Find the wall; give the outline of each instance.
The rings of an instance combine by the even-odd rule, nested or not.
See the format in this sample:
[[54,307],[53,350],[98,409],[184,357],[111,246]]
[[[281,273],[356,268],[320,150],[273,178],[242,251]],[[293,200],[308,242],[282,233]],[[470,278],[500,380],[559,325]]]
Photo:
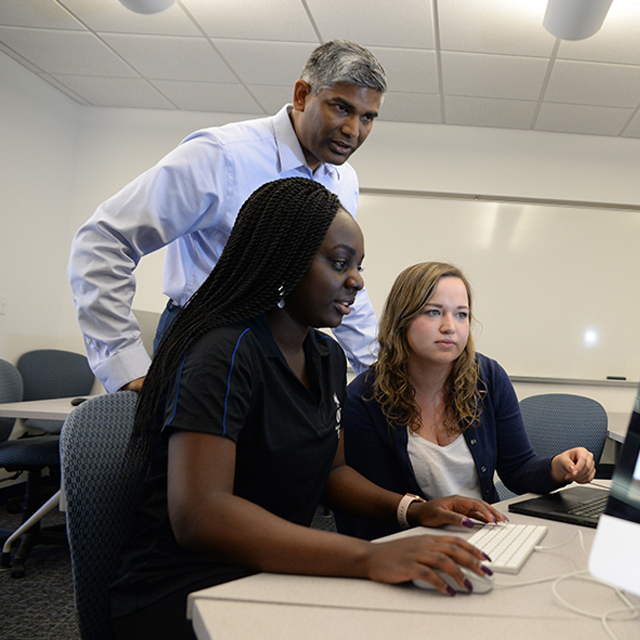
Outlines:
[[[0,356],[13,361],[25,349],[52,344],[81,351],[82,345],[66,281],[66,262],[73,233],[101,202],[170,150],[181,138],[195,129],[241,118],[236,115],[80,107],[4,55],[0,53],[0,131],[4,143],[0,158],[4,196],[0,206],[0,236],[3,248],[0,257],[0,294],[7,297],[7,314],[0,317]],[[550,198],[640,205],[640,182],[636,178],[640,149],[639,140],[477,128],[378,122],[364,148],[352,159],[364,188],[402,189],[518,197]],[[161,254],[146,258],[138,271],[136,307],[151,311],[161,309]],[[628,411],[632,403],[631,389],[618,394],[605,393],[611,411]],[[586,395],[598,395],[591,388]]]
[[14,362],[23,351],[40,346],[63,346],[66,329],[61,326],[61,312],[70,299],[64,271],[66,260],[63,249],[67,246],[68,224],[78,140],[78,105],[3,54],[0,54],[0,182],[1,186],[0,210],[0,294],[5,302],[5,314],[0,316],[0,357]]

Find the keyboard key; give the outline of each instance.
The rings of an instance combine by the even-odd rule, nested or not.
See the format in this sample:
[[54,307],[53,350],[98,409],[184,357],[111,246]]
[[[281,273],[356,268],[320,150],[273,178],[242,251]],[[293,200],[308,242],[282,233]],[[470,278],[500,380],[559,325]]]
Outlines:
[[518,573],[533,551],[535,547],[546,534],[548,529],[543,525],[513,524],[509,523],[502,526],[487,524],[467,540],[488,555],[492,560],[485,564],[495,572]]

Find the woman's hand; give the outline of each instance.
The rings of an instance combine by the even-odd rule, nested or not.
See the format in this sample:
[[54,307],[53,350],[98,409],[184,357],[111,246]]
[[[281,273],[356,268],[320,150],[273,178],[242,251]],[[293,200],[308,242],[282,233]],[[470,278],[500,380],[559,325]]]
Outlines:
[[447,497],[431,500],[424,503],[416,502],[412,503],[409,508],[409,521],[413,524],[431,527],[437,527],[447,524],[470,527],[474,524],[471,518],[484,522],[504,522],[508,518],[486,502],[479,500],[458,495]]
[[417,535],[402,538],[387,542],[372,543],[370,547],[366,577],[376,581],[394,584],[416,579],[424,580],[432,584],[444,594],[455,595],[454,591],[435,570],[439,570],[449,574],[465,589],[469,589],[469,584],[459,566],[465,566],[481,576],[491,575],[491,570],[482,566],[481,561],[487,560],[487,556],[461,538],[449,536]]
[[551,466],[551,473],[554,480],[559,484],[567,482],[575,482],[583,484],[591,482],[595,476],[596,471],[593,454],[583,447],[577,447],[559,454],[552,459]]

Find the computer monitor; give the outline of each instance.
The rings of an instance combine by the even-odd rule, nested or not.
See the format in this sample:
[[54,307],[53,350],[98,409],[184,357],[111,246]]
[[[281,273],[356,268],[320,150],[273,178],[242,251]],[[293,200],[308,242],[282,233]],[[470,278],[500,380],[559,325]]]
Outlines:
[[613,475],[611,491],[604,514],[600,517],[594,542],[590,553],[589,568],[592,576],[640,596],[640,388],[639,388],[626,437]]

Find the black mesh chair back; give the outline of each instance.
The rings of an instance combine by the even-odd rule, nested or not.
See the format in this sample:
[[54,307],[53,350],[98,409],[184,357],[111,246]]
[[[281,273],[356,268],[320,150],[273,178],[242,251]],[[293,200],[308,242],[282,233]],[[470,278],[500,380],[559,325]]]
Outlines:
[[[25,494],[22,503],[22,520],[24,533],[19,530],[11,534],[2,536],[2,552],[0,556],[0,569],[10,569],[12,577],[21,578],[25,573],[25,562],[33,546],[40,543],[49,544],[66,544],[66,535],[63,527],[44,529],[40,527],[41,516],[35,516],[44,502],[42,471],[47,467],[55,475],[59,470],[60,465],[58,449],[60,436],[51,435],[8,440],[15,422],[15,418],[0,418],[0,467],[17,476],[26,472]],[[0,360],[0,402],[19,402],[23,396],[23,386],[22,377],[16,367],[4,360]],[[17,540],[19,545],[12,558],[12,547]]]
[[[94,377],[85,355],[68,351],[53,349],[42,349],[27,352],[20,357],[16,366],[22,376],[24,388],[23,399],[25,401],[77,396],[85,396],[90,394],[94,383]],[[25,421],[25,427],[41,429],[46,432],[59,434],[62,426],[63,422],[54,420],[29,419]]]
[[60,451],[67,512],[67,529],[71,553],[72,569],[79,629],[83,640],[113,640],[113,634],[110,617],[109,585],[114,579],[118,564],[121,547],[130,532],[136,506],[139,499],[144,471],[144,463],[131,457],[127,449],[135,413],[137,394],[131,390],[95,397],[78,406],[68,417],[62,429]]
[[584,396],[570,394],[552,393],[531,396],[523,399],[519,404],[528,435],[535,452],[542,457],[549,457],[571,448],[583,446],[593,453],[597,465],[603,453],[608,431],[608,416],[603,406],[595,400]]
[[[19,372],[12,364],[5,360],[0,359],[0,403],[7,403],[18,402],[22,400],[23,388],[22,378]],[[0,443],[8,439],[15,423],[15,418],[0,418]]]
[[[535,395],[522,399],[519,404],[527,433],[536,454],[542,457],[551,457],[574,447],[583,446],[593,453],[596,465],[598,465],[604,449],[608,431],[608,418],[605,408],[597,401],[588,397],[572,394],[552,393]],[[500,498],[504,500],[516,496],[500,480],[495,485]],[[597,477],[606,477],[605,473]]]

